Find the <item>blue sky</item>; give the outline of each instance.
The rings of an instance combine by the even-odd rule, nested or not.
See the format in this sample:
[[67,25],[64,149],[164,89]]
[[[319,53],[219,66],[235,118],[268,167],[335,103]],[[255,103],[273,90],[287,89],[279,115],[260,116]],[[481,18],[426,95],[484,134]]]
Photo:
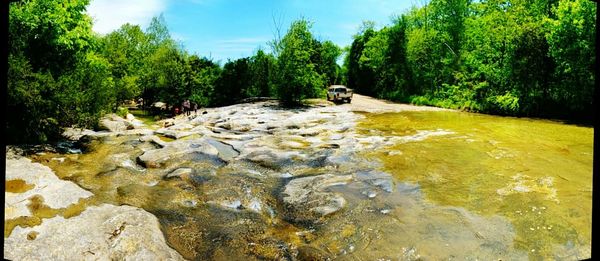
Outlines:
[[181,42],[189,52],[224,62],[228,59],[235,59],[250,56],[260,47],[270,52],[267,42],[274,38],[276,28],[274,20],[281,24],[282,36],[293,20],[303,17],[313,22],[312,33],[320,40],[330,40],[342,47],[351,44],[352,38],[364,20],[370,20],[376,23],[377,28],[390,24],[392,15],[404,13],[413,5],[422,5],[425,0],[358,0],[352,1],[330,0],[291,0],[287,1],[265,0],[259,1],[239,0],[92,0],[87,12],[94,18],[94,31],[103,34],[109,33],[127,22],[140,25],[145,28],[153,16],[163,14],[173,38]]

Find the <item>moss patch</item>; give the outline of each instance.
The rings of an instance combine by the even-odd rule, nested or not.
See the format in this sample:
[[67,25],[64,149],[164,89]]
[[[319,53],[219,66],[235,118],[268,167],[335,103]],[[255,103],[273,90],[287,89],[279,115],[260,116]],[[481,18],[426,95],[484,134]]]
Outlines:
[[5,183],[5,190],[6,192],[17,193],[23,193],[34,188],[36,186],[33,184],[28,184],[23,180],[19,179],[15,179],[13,180],[7,180]]

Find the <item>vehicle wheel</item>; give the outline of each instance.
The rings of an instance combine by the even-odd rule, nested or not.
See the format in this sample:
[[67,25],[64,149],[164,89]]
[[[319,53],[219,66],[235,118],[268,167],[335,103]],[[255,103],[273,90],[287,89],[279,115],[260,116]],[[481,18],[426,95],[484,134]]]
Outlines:
[[350,103],[351,103],[351,98],[347,99],[347,102]]

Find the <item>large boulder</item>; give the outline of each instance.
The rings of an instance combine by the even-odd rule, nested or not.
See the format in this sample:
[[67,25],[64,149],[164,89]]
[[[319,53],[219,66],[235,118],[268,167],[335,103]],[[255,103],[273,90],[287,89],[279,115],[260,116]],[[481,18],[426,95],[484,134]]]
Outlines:
[[95,132],[93,130],[77,128],[65,128],[64,133],[63,131],[62,136],[68,139],[73,141],[77,141],[81,139],[84,136],[89,135],[93,135]]
[[340,210],[346,205],[346,201],[340,194],[328,191],[327,189],[333,186],[346,184],[352,180],[352,175],[343,175],[323,174],[325,175],[312,176],[293,179],[286,185],[282,193],[282,200],[286,208],[286,218],[294,222],[315,222],[323,217],[334,213]]
[[133,135],[137,134],[140,135],[144,135],[152,132],[152,131],[145,129],[145,124],[141,121],[137,119],[131,114],[127,114],[125,118],[119,116],[113,113],[105,116],[100,120],[99,125],[100,129],[112,132],[116,132],[120,134],[129,135]]
[[103,130],[107,130],[112,132],[116,132],[123,131],[134,128],[133,124],[125,119],[115,114],[109,114],[104,117],[100,120],[99,127]]
[[163,148],[150,150],[145,152],[138,157],[138,162],[148,168],[158,168],[164,165],[169,160],[182,157],[187,155],[200,154],[206,155],[210,157],[218,158],[219,151],[216,148],[209,144],[203,139],[198,139],[194,140],[179,140],[167,143]]
[[14,219],[19,217],[32,215],[27,206],[30,203],[28,199],[36,195],[41,195],[44,200],[44,204],[54,209],[65,208],[72,204],[76,203],[82,198],[88,198],[94,194],[81,188],[72,182],[59,179],[50,168],[38,163],[33,163],[27,158],[10,159],[6,158],[6,183],[14,181],[25,184],[32,189],[16,193],[5,191],[5,220]]
[[4,257],[13,260],[127,260],[184,260],[177,252],[168,246],[160,229],[157,218],[144,210],[129,206],[118,206],[103,204],[99,206],[89,207],[78,216],[66,219],[61,216],[43,220],[41,225],[28,228],[16,227],[10,236],[4,240]]
[[[88,207],[81,214],[67,219],[59,215],[41,219],[41,224],[31,227],[16,227],[4,238],[4,257],[11,260],[121,260],[125,259],[144,260],[182,260],[181,256],[167,245],[156,218],[148,212],[136,207],[103,204],[99,206]],[[42,199],[45,206],[51,209],[63,209],[78,203],[81,199],[91,197],[92,193],[81,188],[72,182],[59,179],[48,167],[16,155],[6,159],[6,174],[7,188],[5,192],[5,221],[22,217],[32,217],[28,207],[34,197]]]

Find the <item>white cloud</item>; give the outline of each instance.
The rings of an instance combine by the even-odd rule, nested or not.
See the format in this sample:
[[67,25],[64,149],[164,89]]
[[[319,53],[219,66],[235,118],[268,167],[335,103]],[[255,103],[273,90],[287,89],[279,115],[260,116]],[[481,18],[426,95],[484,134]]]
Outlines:
[[88,14],[92,17],[94,21],[93,30],[98,33],[105,34],[117,29],[122,25],[126,23],[136,24],[142,26],[143,29],[148,25],[152,17],[157,16],[166,9],[167,4],[167,0],[92,0],[87,9]]

